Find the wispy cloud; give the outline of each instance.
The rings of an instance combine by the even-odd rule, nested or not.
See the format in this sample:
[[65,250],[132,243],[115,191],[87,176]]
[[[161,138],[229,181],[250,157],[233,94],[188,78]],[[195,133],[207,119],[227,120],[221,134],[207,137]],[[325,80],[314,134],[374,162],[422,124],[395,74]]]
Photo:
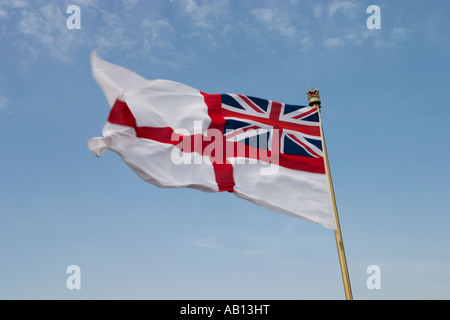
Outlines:
[[325,47],[330,49],[345,48],[349,46],[354,46],[369,45],[375,47],[389,47],[399,45],[407,41],[410,36],[411,32],[408,28],[402,27],[395,27],[391,29],[373,30],[369,30],[363,26],[359,28],[344,30],[340,35],[333,37],[327,37],[323,39],[322,44]]
[[203,28],[213,28],[216,22],[226,13],[227,3],[226,1],[201,1],[199,2],[195,0],[182,0],[181,3],[183,10],[183,12],[191,17],[193,21],[195,26]]
[[139,0],[124,0],[124,6],[125,10],[132,10],[139,2]]
[[53,2],[36,2],[14,1],[11,2],[2,2],[0,5],[0,12],[8,12],[7,17],[2,18],[9,20],[8,23],[15,24],[16,28],[24,37],[17,39],[13,39],[13,43],[29,53],[29,57],[34,60],[41,53],[61,61],[70,61],[69,57],[72,49],[80,43],[73,33],[70,33],[66,26],[67,15],[61,6]]
[[394,27],[391,34],[391,40],[395,42],[406,40],[406,39],[408,36],[408,32],[407,28],[401,27]]
[[335,13],[340,11],[346,14],[353,14],[355,9],[359,7],[358,6],[354,1],[350,1],[334,0],[329,4],[327,8],[328,14],[329,16],[333,16]]
[[145,19],[142,23],[142,28],[144,31],[144,36],[147,42],[152,44],[153,46],[162,47],[167,47],[171,45],[170,39],[174,31],[174,29],[170,23],[167,19]]
[[344,41],[342,39],[338,37],[333,37],[335,38],[328,38],[323,41],[323,45],[328,48],[342,47],[344,45]]
[[181,65],[185,64],[190,59],[190,55],[188,52],[177,49],[174,38],[177,32],[168,19],[153,19],[147,18],[142,23],[142,38],[139,44],[142,46],[142,50],[146,55],[150,57],[151,61],[155,63],[176,69]]
[[312,10],[313,10],[313,16],[314,18],[318,18],[322,16],[323,10],[324,12],[322,5],[320,4],[318,4],[314,6]]
[[[69,14],[65,12],[68,4],[55,1],[41,2],[22,1],[0,2],[0,19],[6,19],[9,27],[18,31],[18,36],[11,39],[12,43],[27,54],[21,63],[27,65],[34,62],[39,58],[51,58],[60,62],[71,63],[77,50],[86,46],[106,52],[122,50],[128,54],[145,53],[150,59],[169,66],[176,66],[178,60],[186,59],[186,52],[182,57],[173,45],[173,28],[167,18],[158,18],[158,14],[150,14],[142,20],[135,18],[139,3],[139,0],[124,0],[122,4],[123,10],[109,11],[96,1],[88,0],[74,0],[70,3],[79,5],[81,10],[81,30],[69,30],[66,25]],[[5,25],[0,30],[4,34]]]
[[[0,2],[0,21],[7,21],[0,29],[0,35],[8,37],[8,28],[18,31],[21,35],[12,40],[14,45],[27,53],[24,64],[34,61],[41,57],[49,57],[57,61],[70,63],[75,59],[76,51],[87,46],[97,49],[101,52],[123,52],[128,56],[144,54],[154,63],[172,68],[179,68],[195,56],[195,51],[204,45],[213,50],[227,46],[237,41],[245,41],[250,44],[265,43],[272,40],[288,42],[290,47],[305,52],[320,46],[329,49],[338,49],[365,44],[369,44],[375,47],[390,46],[403,42],[411,36],[411,30],[400,25],[390,30],[367,30],[363,18],[360,27],[355,28],[357,17],[364,17],[365,11],[360,3],[348,0],[338,0],[306,6],[305,12],[298,10],[304,3],[295,1],[285,2],[281,5],[271,5],[267,3],[262,7],[243,5],[243,10],[235,12],[228,1],[182,0],[172,0],[170,6],[171,14],[167,15],[167,3],[154,2],[150,14],[142,14],[142,8],[148,8],[148,2],[136,0],[124,0],[112,8],[97,0],[74,0],[69,2],[80,5],[82,12],[82,30],[70,30],[65,26],[68,16],[66,12],[67,2],[47,1],[16,1]],[[200,46],[193,47],[189,46],[190,38],[201,38]],[[352,22],[348,25],[341,24],[341,20]],[[237,55],[238,51],[230,52],[230,56]],[[311,22],[316,19],[320,19],[320,23]],[[342,20],[342,14],[347,16]]]
[[7,100],[8,101],[6,97],[0,95],[0,110],[2,110],[6,109],[7,104]]
[[197,247],[205,248],[210,249],[216,249],[220,248],[218,246],[212,239],[208,238],[203,238],[199,239],[195,239],[191,240],[191,244]]
[[9,101],[5,96],[1,95],[0,96],[0,111],[8,114],[12,113],[12,112],[9,106]]
[[101,21],[95,32],[90,39],[91,44],[98,48],[98,49],[107,51],[119,48],[126,48],[133,49],[138,43],[138,39],[135,35],[139,34],[140,29],[129,28],[129,26],[123,23],[123,17],[119,15],[108,12],[102,9],[98,9],[98,14],[100,17]]
[[289,14],[283,13],[276,9],[262,8],[252,9],[251,14],[255,19],[257,21],[264,25],[264,27],[271,31],[275,32],[279,35],[291,38],[297,36],[297,32],[296,27],[291,24]]

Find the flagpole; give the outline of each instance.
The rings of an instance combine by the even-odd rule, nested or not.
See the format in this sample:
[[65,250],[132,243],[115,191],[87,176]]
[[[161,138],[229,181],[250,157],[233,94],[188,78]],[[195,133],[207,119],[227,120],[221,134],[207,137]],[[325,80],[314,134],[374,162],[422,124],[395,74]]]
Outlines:
[[323,151],[324,159],[326,167],[326,171],[329,183],[330,188],[333,207],[334,214],[336,223],[336,230],[334,230],[342,276],[344,287],[345,295],[347,300],[353,300],[352,292],[345,254],[344,247],[338,214],[334,190],[331,175],[329,163],[326,149],[325,138],[323,133],[323,129],[322,125],[320,107],[321,109],[321,102],[319,92],[319,90],[314,90],[312,87],[311,90],[307,92],[308,102],[309,100],[309,105],[318,108],[318,113],[320,126],[320,130],[323,143]]

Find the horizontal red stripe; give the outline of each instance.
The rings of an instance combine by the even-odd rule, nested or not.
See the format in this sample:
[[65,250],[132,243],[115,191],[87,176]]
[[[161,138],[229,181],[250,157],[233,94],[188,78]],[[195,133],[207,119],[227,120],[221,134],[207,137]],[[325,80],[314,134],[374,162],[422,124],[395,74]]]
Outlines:
[[[163,143],[174,144],[174,145],[178,144],[181,140],[182,135],[178,134],[174,134],[174,130],[172,128],[168,127],[157,128],[157,127],[135,127],[134,128],[136,132],[136,136],[140,138],[144,138],[149,139]],[[172,134],[174,138],[172,142],[172,140]]]
[[[226,158],[233,157],[242,157],[274,163],[287,168],[297,170],[324,174],[325,170],[323,158],[317,158],[294,155],[282,154],[278,154],[278,158],[270,151],[266,151],[237,142],[232,142],[223,140],[223,150],[214,150],[215,154],[210,156],[213,164],[219,188],[222,191],[233,191],[234,182],[232,175],[232,165],[226,162]],[[172,128],[166,127],[161,128],[153,127],[137,127],[136,120],[125,102],[117,100],[112,109],[108,118],[108,122],[133,128],[137,137],[174,145],[178,145],[183,139],[190,139],[190,150],[185,150],[185,152],[197,152],[204,155],[205,150],[210,144],[214,143],[214,139],[211,141],[205,140],[204,135],[196,135],[184,136],[180,134],[176,134]],[[218,129],[223,131],[224,121],[220,120],[219,110],[212,108],[209,115],[214,119],[218,120],[210,128]],[[216,97],[209,97],[210,101],[218,105],[217,95],[213,95]]]
[[237,142],[226,141],[225,151],[228,159],[238,157],[252,159],[276,164],[289,169],[325,174],[325,170],[324,159],[321,157],[317,158],[279,153],[278,150],[272,151],[267,151]]

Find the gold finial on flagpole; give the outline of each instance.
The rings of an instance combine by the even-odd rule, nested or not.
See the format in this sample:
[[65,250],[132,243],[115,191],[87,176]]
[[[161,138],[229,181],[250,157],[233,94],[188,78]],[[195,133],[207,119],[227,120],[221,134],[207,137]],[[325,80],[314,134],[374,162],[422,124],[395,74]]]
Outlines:
[[321,106],[321,102],[320,97],[319,90],[315,89],[312,87],[311,86],[311,90],[307,91],[307,96],[309,104],[309,106],[317,105],[320,109]]

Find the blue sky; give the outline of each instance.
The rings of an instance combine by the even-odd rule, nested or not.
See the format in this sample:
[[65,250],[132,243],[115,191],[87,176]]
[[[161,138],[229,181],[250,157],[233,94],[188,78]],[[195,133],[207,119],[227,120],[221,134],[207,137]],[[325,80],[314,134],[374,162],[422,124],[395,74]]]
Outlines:
[[[449,137],[449,25],[450,3],[446,1],[256,1],[199,1],[135,1],[0,1],[0,299],[344,299],[344,294],[333,232],[319,225],[273,212],[225,193],[210,194],[188,189],[160,189],[139,179],[112,151],[98,159],[86,148],[89,138],[100,135],[110,109],[103,94],[91,75],[89,56],[93,49],[104,59],[126,67],[148,78],[161,78],[182,82],[208,93],[239,93],[294,104],[306,104],[306,91],[312,86],[319,89],[322,97],[322,117],[353,292],[354,299],[450,299]],[[66,285],[68,265],[79,265],[81,272],[81,289],[69,290]],[[368,29],[366,8],[377,4],[381,11],[381,29]],[[68,5],[79,5],[82,29],[67,29]],[[379,265],[381,288],[370,290],[366,285],[369,265]]]

